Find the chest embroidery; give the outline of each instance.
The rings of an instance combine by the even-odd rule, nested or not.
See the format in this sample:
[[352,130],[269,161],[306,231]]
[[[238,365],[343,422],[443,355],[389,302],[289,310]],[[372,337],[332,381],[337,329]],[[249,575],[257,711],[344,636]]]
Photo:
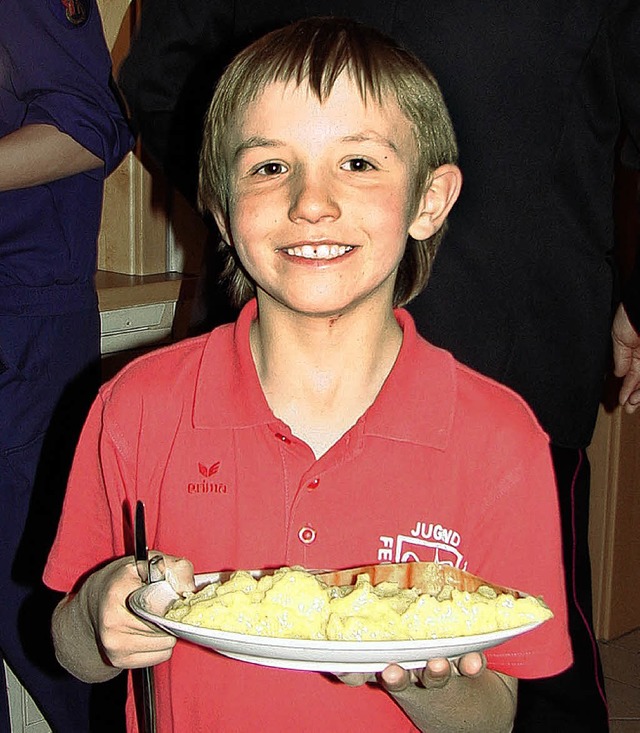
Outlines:
[[445,527],[440,524],[417,521],[415,526],[406,533],[400,533],[396,535],[380,536],[380,544],[377,554],[378,562],[435,562],[452,566],[463,570],[467,569],[467,562],[460,549],[461,541],[461,535],[454,529]]

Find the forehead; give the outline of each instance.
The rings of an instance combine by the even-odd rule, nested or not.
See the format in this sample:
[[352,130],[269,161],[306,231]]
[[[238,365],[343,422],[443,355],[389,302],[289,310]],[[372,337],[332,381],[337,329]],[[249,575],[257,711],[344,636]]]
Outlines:
[[330,92],[324,99],[320,100],[305,79],[299,84],[293,81],[275,81],[268,83],[258,95],[237,112],[232,137],[236,139],[259,135],[269,137],[277,134],[278,139],[292,137],[299,134],[310,135],[309,143],[317,139],[325,139],[332,135],[339,136],[370,128],[376,132],[397,139],[399,143],[414,137],[414,124],[400,108],[394,94],[382,90],[380,100],[370,93],[363,96],[359,87],[347,73],[341,73]]

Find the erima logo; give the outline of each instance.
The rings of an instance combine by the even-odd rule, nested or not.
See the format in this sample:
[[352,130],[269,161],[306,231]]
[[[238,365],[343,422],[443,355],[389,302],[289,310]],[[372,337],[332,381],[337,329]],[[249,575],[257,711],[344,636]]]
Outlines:
[[206,480],[218,473],[220,466],[219,460],[211,465],[207,465],[202,463],[198,463],[198,468],[199,472],[205,481],[189,482],[187,489],[189,494],[214,494],[227,493],[227,485],[223,483],[214,482]]
[[220,462],[219,461],[209,466],[207,466],[201,463],[198,464],[199,471],[202,476],[206,477],[210,477],[216,473],[217,473],[220,466]]

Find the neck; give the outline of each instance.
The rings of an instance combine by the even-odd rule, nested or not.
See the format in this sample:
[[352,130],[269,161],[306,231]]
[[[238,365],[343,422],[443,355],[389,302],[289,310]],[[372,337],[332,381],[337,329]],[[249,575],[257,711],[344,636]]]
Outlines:
[[396,360],[402,341],[402,333],[390,307],[353,311],[331,316],[305,317],[274,305],[259,303],[259,316],[251,331],[251,347],[259,378],[267,400],[274,414],[289,426],[294,434],[309,444],[317,456],[321,455],[355,424],[374,401]]

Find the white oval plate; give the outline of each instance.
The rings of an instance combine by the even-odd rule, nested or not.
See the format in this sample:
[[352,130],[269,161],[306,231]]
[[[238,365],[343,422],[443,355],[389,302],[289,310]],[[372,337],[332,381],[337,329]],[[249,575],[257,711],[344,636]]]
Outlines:
[[[166,619],[164,615],[171,604],[178,596],[167,581],[160,581],[143,587],[133,592],[128,600],[131,610],[137,615],[178,637],[211,649],[231,658],[272,667],[289,669],[338,673],[355,672],[379,672],[391,663],[397,663],[406,669],[421,668],[430,658],[456,658],[466,653],[486,650],[536,627],[543,622],[537,622],[511,629],[477,635],[442,639],[402,641],[326,641],[278,638],[218,631]],[[212,582],[224,582],[231,573],[210,573],[195,575],[197,588]]]

